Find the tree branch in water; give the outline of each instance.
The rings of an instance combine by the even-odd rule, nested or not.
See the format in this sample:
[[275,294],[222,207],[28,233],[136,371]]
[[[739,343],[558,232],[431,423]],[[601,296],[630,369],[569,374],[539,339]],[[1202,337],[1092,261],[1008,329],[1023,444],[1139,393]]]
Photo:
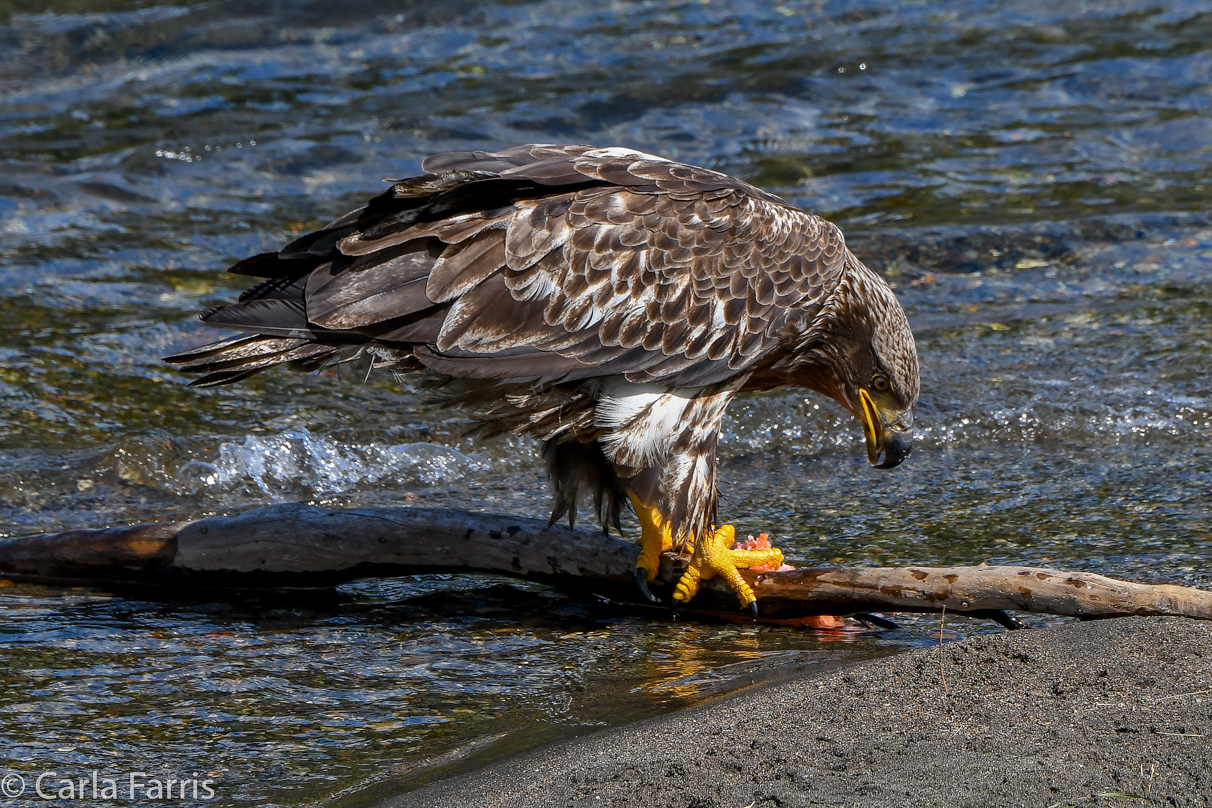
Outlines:
[[[325,587],[362,577],[434,573],[492,573],[549,584],[580,594],[592,594],[622,603],[644,604],[635,584],[636,545],[600,533],[572,530],[532,519],[431,508],[390,507],[331,509],[302,504],[284,504],[186,522],[156,523],[0,539],[0,576],[32,582],[157,587],[170,596],[190,590],[272,590]],[[1212,592],[1182,586],[1137,584],[1088,573],[1024,567],[983,565],[963,567],[847,568],[819,567],[780,572],[741,571],[758,596],[763,620],[793,620],[814,615],[846,615],[877,611],[948,612],[990,617],[1004,610],[1095,618],[1131,615],[1170,615],[1212,620]],[[742,615],[733,593],[717,579],[705,583],[684,614]],[[667,554],[653,592],[666,595],[685,564]]]

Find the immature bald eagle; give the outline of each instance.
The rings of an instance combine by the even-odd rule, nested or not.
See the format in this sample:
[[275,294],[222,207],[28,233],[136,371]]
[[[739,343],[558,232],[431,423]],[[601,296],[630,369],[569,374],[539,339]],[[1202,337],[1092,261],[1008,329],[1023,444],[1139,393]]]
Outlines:
[[724,410],[737,393],[797,385],[826,394],[862,419],[871,465],[891,469],[909,454],[919,381],[915,344],[904,313],[888,285],[850,253],[837,226],[724,174],[625,149],[559,145],[525,145],[497,153],[465,152],[436,155],[423,162],[424,175],[398,181],[363,207],[275,252],[247,258],[229,271],[268,279],[244,292],[237,303],[201,315],[206,324],[248,333],[167,359],[203,375],[194,385],[230,383],[277,364],[305,371],[365,354],[379,367],[422,374],[444,397],[468,408],[488,430],[529,434],[542,440],[555,493],[552,520],[575,515],[579,492],[589,489],[602,527],[617,523],[622,502],[629,501],[643,524],[637,578],[646,594],[663,550],[692,550],[690,566],[673,597],[689,601],[702,578],[723,574],[746,606],[756,612],[755,597],[736,569],[782,560],[779,551],[733,551],[731,527],[716,528],[716,448]]

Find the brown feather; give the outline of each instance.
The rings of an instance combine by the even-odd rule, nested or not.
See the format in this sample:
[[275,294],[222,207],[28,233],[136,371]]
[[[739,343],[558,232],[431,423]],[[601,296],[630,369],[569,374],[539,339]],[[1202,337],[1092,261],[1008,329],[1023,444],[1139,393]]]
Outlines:
[[429,299],[435,302],[447,302],[468,291],[504,266],[505,258],[505,231],[491,228],[476,239],[447,247],[432,267],[425,289]]

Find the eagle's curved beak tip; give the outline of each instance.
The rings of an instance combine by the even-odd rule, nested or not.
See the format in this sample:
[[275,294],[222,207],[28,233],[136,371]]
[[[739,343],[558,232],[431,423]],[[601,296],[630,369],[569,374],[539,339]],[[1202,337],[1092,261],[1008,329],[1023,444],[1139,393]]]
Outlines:
[[884,469],[894,468],[910,455],[912,449],[913,439],[912,430],[885,429],[882,450],[882,462],[872,464],[877,468]]
[[907,410],[890,423],[886,422],[871,396],[866,390],[860,390],[861,418],[864,426],[869,462],[874,468],[889,469],[896,467],[911,454],[913,439],[913,427],[912,412]]

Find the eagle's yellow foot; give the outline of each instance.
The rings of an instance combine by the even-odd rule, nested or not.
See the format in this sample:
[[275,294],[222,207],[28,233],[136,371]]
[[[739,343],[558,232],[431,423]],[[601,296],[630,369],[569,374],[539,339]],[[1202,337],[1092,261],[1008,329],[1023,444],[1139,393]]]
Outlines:
[[773,566],[776,570],[781,564],[784,557],[779,549],[757,550],[742,550],[732,549],[735,539],[735,529],[730,525],[725,525],[704,536],[696,544],[690,564],[676,586],[673,599],[686,603],[697,593],[701,579],[709,579],[718,574],[724,577],[741,602],[742,607],[747,607],[753,616],[757,615],[756,596],[737,570],[753,567]]
[[672,529],[670,523],[663,518],[655,506],[646,505],[635,496],[630,494],[630,499],[641,524],[641,552],[637,561],[636,576],[638,586],[647,599],[653,602],[661,602],[649,591],[648,582],[654,580],[659,572],[661,554],[673,548]]

